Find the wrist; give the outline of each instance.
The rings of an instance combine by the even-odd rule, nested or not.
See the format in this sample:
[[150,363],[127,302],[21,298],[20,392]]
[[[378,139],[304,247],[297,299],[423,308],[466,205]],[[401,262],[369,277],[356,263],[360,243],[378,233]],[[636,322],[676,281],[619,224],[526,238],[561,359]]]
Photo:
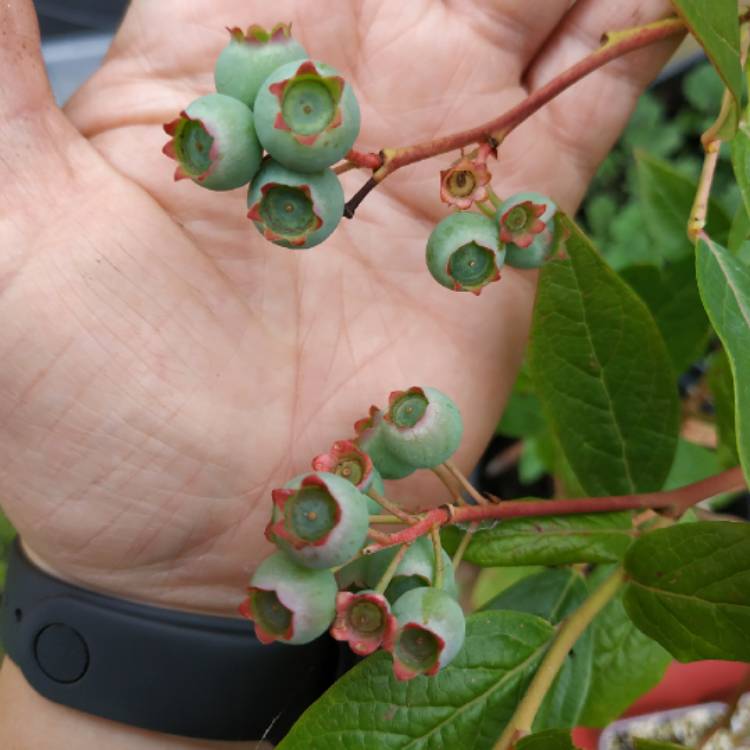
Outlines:
[[[31,563],[17,542],[11,547],[5,591],[0,606],[0,629],[6,651],[30,688],[42,698],[83,715],[70,731],[98,734],[93,728],[118,726],[117,737],[134,731],[142,748],[148,739],[169,737],[172,744],[157,743],[154,747],[252,747],[261,736],[277,742],[306,707],[335,680],[343,666],[339,645],[328,637],[298,648],[262,646],[243,619],[215,617],[159,608],[101,594],[66,583],[43,572]],[[36,732],[16,723],[0,732]],[[39,747],[31,739],[15,747]]]
[[30,686],[17,666],[6,656],[0,669],[0,746],[13,750],[32,748],[36,750],[58,750],[66,745],[77,750],[99,750],[105,746],[109,750],[217,750],[240,750],[272,747],[266,743],[197,740],[145,730],[94,716],[50,701],[40,695]]

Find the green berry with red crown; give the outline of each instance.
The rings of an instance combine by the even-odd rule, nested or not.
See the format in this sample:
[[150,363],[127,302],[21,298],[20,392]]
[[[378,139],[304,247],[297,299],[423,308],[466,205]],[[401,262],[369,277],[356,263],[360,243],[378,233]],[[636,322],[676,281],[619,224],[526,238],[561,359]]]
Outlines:
[[324,241],[334,230],[343,216],[345,199],[338,177],[329,169],[314,173],[301,173],[288,169],[271,159],[266,159],[252,183],[247,198],[248,216],[266,239],[279,245],[294,249],[310,248]]
[[427,387],[412,387],[405,391],[396,391],[390,394],[389,407],[383,416],[382,429],[382,439],[387,449],[408,465],[420,468],[432,468],[444,462],[451,457],[460,444],[463,433],[463,422],[456,404],[447,396],[435,388]]
[[164,125],[164,129],[171,138],[162,150],[165,154],[178,162],[174,176],[176,180],[189,178],[202,187],[220,191],[238,188],[250,182],[260,168],[262,153],[256,134],[252,112],[246,105],[231,97],[220,94],[209,94],[194,101],[174,120]]
[[275,543],[300,565],[318,569],[339,566],[351,561],[364,544],[369,526],[367,498],[348,481],[333,474],[320,472],[308,474],[289,483],[284,488],[273,490],[273,517],[266,529],[266,538]]
[[252,576],[247,592],[248,596],[239,608],[241,614],[254,622],[256,635],[261,642],[266,644],[276,641],[299,646],[314,640],[327,630],[335,615],[335,603],[337,592],[335,577],[330,570],[314,570],[298,565],[282,552],[276,552],[263,561]]
[[428,269],[434,278],[442,285],[454,291],[467,291],[479,295],[485,286],[500,279],[500,270],[505,260],[505,249],[500,239],[497,223],[486,216],[471,212],[461,212],[452,214],[443,219],[433,230],[428,240],[426,252],[426,258]]
[[495,215],[499,228],[501,242],[505,242],[506,252],[505,261],[510,266],[523,269],[539,268],[549,256],[554,246],[556,205],[550,198],[536,192],[524,192],[512,196],[503,202],[498,208]]
[[393,613],[398,622],[398,630],[394,638],[385,647],[392,653],[394,673],[398,680],[408,680],[420,675],[432,676],[452,661],[461,649],[465,638],[465,618],[459,603],[443,590],[430,587],[412,589],[399,598],[393,606]]
[[[404,593],[415,588],[432,586],[435,581],[436,570],[434,548],[431,540],[427,537],[418,537],[409,547],[397,567],[384,593],[387,599],[392,603],[399,599]],[[377,552],[365,558],[365,572],[364,579],[367,586],[375,588],[400,548],[395,546]],[[452,561],[445,551],[441,550],[443,569],[443,589],[456,598],[458,593]]]
[[316,172],[332,165],[344,157],[353,145],[360,129],[360,111],[351,85],[333,68],[321,62],[306,59],[285,64],[274,71],[262,84],[255,100],[254,110],[258,136],[263,146],[274,159],[291,169],[307,172]]
[[383,438],[383,421],[384,413],[374,404],[370,409],[368,416],[357,421],[354,426],[356,434],[355,442],[371,459],[375,467],[383,479],[401,479],[413,473],[418,468],[407,463],[390,451]]
[[216,63],[214,75],[217,92],[236,98],[252,109],[258,92],[263,81],[280,66],[289,62],[306,58],[307,54],[303,47],[291,36],[291,24],[277,23],[268,31],[256,24],[251,25],[245,33],[238,27],[229,28],[230,42],[219,55]]

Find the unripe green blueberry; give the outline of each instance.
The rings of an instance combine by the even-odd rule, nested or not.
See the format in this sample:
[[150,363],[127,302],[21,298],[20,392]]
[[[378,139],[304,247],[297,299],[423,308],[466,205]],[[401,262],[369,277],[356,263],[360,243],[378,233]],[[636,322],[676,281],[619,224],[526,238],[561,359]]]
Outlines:
[[235,98],[252,108],[257,94],[263,81],[276,69],[287,62],[306,58],[307,54],[303,47],[291,37],[291,24],[278,23],[269,32],[258,25],[251,25],[245,34],[237,27],[229,29],[231,38],[229,43],[218,57],[215,68],[215,84],[218,92]]
[[393,606],[393,613],[397,619],[399,628],[388,650],[393,654],[394,674],[398,680],[407,680],[422,674],[430,676],[435,674],[453,660],[462,647],[465,639],[465,618],[459,603],[445,591],[433,588],[416,588],[401,596]]
[[273,490],[274,515],[266,530],[267,539],[274,542],[299,564],[311,568],[328,568],[344,564],[353,559],[364,543],[369,526],[369,517],[366,497],[345,479],[332,474],[321,472],[309,474],[291,486]]
[[499,227],[501,241],[505,242],[506,250],[505,262],[510,266],[523,269],[538,268],[550,254],[554,244],[556,204],[549,198],[541,194],[533,192],[526,192],[513,195],[502,203],[498,208],[495,215]]
[[462,212],[452,214],[443,219],[433,230],[428,240],[426,254],[427,265],[431,274],[441,285],[456,291],[469,291],[478,295],[484,286],[500,279],[500,270],[505,260],[505,249],[500,241],[497,224],[487,216],[470,212]]
[[396,618],[392,615],[389,603],[382,594],[371,590],[365,590],[356,593],[340,592],[336,600],[336,618],[330,630],[332,637],[340,641],[348,642],[353,652],[361,656],[367,655],[373,652],[382,644],[390,644],[395,634],[397,625]]
[[291,169],[308,172],[316,172],[337,162],[350,150],[359,132],[360,124],[359,107],[350,84],[346,82],[336,70],[326,64],[309,60],[289,62],[275,70],[263,82],[255,100],[254,109],[258,136],[263,146],[273,158]]
[[248,590],[248,597],[240,607],[240,614],[254,621],[256,635],[261,642],[268,643],[277,640],[289,644],[298,645],[310,642],[324,633],[334,618],[337,589],[335,578],[330,570],[313,570],[298,565],[281,552],[276,552],[264,560],[252,576]]
[[354,440],[360,448],[368,454],[377,470],[383,479],[401,479],[413,473],[417,467],[410,465],[389,450],[383,438],[383,412],[375,406],[371,406],[368,417],[358,420],[354,426],[357,436]]
[[389,407],[384,415],[382,426],[383,440],[388,450],[409,465],[421,468],[433,468],[451,457],[460,444],[463,432],[463,425],[460,413],[456,405],[448,396],[433,388],[412,387],[405,391],[394,391],[389,398]]
[[345,199],[338,177],[329,169],[314,173],[301,173],[290,170],[269,158],[264,163],[252,182],[248,196],[248,216],[266,239],[282,246],[297,249],[309,248],[322,242],[333,232],[343,215]]
[[[386,598],[393,603],[409,590],[420,587],[434,586],[436,570],[433,544],[428,537],[419,537],[410,546],[402,559],[385,591]],[[375,588],[400,548],[395,546],[383,550],[366,557],[365,580],[367,586]],[[451,558],[441,549],[443,565],[443,583],[442,588],[452,596],[457,596],[457,590]]]
[[335,575],[338,587],[341,591],[346,590],[357,591],[368,588],[366,575],[367,565],[367,557],[363,556],[358,556],[350,562],[337,569]]
[[261,165],[262,151],[256,135],[252,112],[246,105],[231,97],[220,94],[209,94],[194,101],[174,120],[164,126],[164,130],[172,137],[163,150],[165,154],[178,162],[175,179],[191,178],[197,185],[213,190],[231,190],[247,184],[255,175]]
[[[373,466],[373,480],[372,478],[371,488],[380,495],[384,495],[385,491],[383,480],[379,471]],[[368,496],[368,508],[370,515],[379,515],[385,513],[383,507],[372,498]]]

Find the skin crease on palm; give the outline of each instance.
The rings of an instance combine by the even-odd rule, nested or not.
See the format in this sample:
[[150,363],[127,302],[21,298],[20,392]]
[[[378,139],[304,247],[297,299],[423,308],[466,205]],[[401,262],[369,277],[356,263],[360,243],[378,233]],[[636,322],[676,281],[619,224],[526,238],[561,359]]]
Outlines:
[[[480,296],[452,293],[435,283],[424,266],[424,247],[431,228],[448,211],[438,198],[438,173],[455,155],[425,162],[392,175],[320,248],[296,253],[265,242],[245,217],[245,190],[217,194],[171,178],[174,165],[159,152],[166,139],[160,126],[195,98],[212,90],[212,64],[228,38],[224,27],[287,20],[310,54],[337,67],[356,90],[364,117],[357,147],[366,151],[423,140],[476,124],[500,113],[594,48],[602,32],[654,20],[669,10],[657,0],[503,0],[335,0],[190,0],[135,0],[104,64],[61,112],[54,106],[39,62],[35,20],[28,0],[5,0],[0,6],[0,355],[0,502],[36,561],[58,575],[90,588],[169,606],[233,615],[251,571],[271,549],[263,537],[272,489],[303,469],[334,440],[353,436],[352,424],[373,403],[384,405],[389,391],[418,384],[435,386],[455,398],[467,425],[458,463],[469,470],[493,431],[522,358],[530,321],[536,275],[509,270]],[[596,167],[621,131],[640,91],[663,64],[674,45],[667,43],[626,57],[591,76],[526,122],[502,145],[492,181],[500,195],[529,189],[549,194],[566,210],[575,210]],[[436,478],[427,473],[389,487],[390,495],[420,505],[447,500]],[[362,171],[342,178],[348,196],[367,178]]]

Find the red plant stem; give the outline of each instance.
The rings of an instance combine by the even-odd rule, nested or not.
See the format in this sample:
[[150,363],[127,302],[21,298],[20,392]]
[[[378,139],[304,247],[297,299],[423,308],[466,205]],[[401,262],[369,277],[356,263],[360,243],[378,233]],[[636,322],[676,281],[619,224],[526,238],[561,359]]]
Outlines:
[[487,143],[494,148],[516,127],[547,103],[585,76],[618,57],[684,32],[686,27],[682,20],[676,17],[661,20],[646,25],[604,34],[599,48],[531,94],[527,98],[498,117],[476,127],[431,140],[400,148],[384,148],[379,154],[350,151],[346,158],[360,166],[368,166],[374,170],[373,175],[346,204],[344,216],[352,219],[358,206],[373,189],[388,176],[401,167],[450,151],[456,150],[474,143]]
[[379,158],[383,161],[373,176],[379,182],[401,167],[437,155],[476,143],[482,143],[490,139],[499,142],[528,117],[569,87],[597,69],[618,57],[684,32],[685,24],[680,18],[668,18],[642,26],[605,34],[600,47],[531,94],[527,98],[498,117],[476,127],[424,142],[404,147],[383,149],[382,156],[374,154],[367,155],[372,162]]
[[382,156],[378,154],[358,151],[352,148],[345,156],[346,160],[357,167],[365,168],[375,170],[379,168],[383,162]]
[[427,511],[418,522],[408,528],[389,534],[382,534],[380,540],[363,551],[370,554],[383,548],[412,541],[418,537],[427,534],[433,526],[457,523],[467,523],[491,519],[504,519],[518,517],[565,515],[621,511],[639,509],[666,509],[678,516],[694,505],[705,499],[722,493],[740,490],[747,486],[741,468],[737,467],[678,489],[668,491],[608,497],[553,500],[507,501],[501,503],[481,506],[443,506]]

